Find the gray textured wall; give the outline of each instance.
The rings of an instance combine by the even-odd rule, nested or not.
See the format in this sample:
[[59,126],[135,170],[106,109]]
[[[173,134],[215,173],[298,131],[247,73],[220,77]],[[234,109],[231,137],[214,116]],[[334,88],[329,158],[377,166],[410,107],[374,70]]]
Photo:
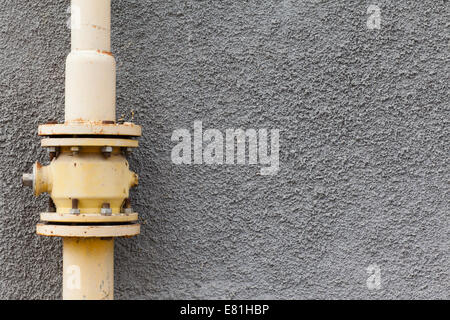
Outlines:
[[[134,206],[142,216],[142,234],[136,238],[116,241],[116,299],[212,298],[368,298],[449,298],[449,62],[448,39],[449,3],[441,0],[405,1],[249,0],[245,1],[113,0],[113,45],[118,64],[118,114],[136,111],[136,121],[145,127],[140,149],[132,156],[131,165],[140,174],[140,186],[133,192]],[[34,235],[39,212],[46,209],[46,196],[36,198],[19,184],[21,173],[29,171],[35,159],[46,163],[46,152],[40,148],[36,126],[51,119],[64,120],[64,61],[69,49],[70,34],[66,26],[68,0],[15,1],[0,0],[0,96],[2,203],[0,222],[0,299],[58,299],[61,291],[61,240]],[[178,166],[171,163],[172,130],[193,127],[194,120],[202,120],[205,128],[277,128],[281,130],[280,171],[276,176],[259,176],[259,166]],[[372,264],[380,265],[382,289],[368,291],[366,267]],[[366,26],[368,4],[381,6],[381,30],[368,30]]]

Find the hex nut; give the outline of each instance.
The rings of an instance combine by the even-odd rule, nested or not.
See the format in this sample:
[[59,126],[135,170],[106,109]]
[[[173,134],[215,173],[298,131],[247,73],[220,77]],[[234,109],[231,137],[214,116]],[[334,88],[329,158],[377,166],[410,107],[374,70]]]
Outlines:
[[107,216],[111,216],[112,214],[112,210],[109,203],[103,203],[101,210],[101,215]]
[[80,214],[80,210],[78,209],[70,209],[70,214],[79,215]]
[[80,149],[81,148],[77,146],[73,146],[72,148],[71,146],[71,150],[73,154],[73,155],[77,155],[79,153]]
[[106,158],[110,157],[113,150],[114,149],[110,146],[105,146],[104,148],[103,146],[101,150],[103,154]]
[[112,214],[112,209],[110,208],[101,208],[101,215],[107,216],[111,216]]

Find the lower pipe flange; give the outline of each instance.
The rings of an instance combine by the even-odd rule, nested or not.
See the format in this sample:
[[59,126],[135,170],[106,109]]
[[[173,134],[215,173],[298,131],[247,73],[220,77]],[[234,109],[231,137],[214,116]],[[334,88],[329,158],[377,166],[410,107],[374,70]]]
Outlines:
[[83,213],[75,215],[68,213],[44,212],[40,214],[41,222],[56,223],[117,223],[121,222],[123,223],[134,222],[138,220],[138,213],[132,212],[126,213],[112,214],[108,216],[97,213]]

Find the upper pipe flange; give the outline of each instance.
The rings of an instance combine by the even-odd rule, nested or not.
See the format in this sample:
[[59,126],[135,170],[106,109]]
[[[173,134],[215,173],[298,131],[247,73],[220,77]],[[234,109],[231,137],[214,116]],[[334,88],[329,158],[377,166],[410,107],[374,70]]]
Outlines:
[[71,122],[60,124],[52,124],[52,123],[40,125],[38,129],[38,134],[41,136],[68,135],[98,135],[123,136],[138,137],[142,135],[142,130],[141,126],[128,122],[121,124],[112,123],[92,122],[85,121],[87,122]]
[[140,234],[140,224],[107,225],[67,225],[55,224],[37,223],[36,230],[37,234],[45,236],[62,237],[84,237],[88,238],[97,237],[131,237]]

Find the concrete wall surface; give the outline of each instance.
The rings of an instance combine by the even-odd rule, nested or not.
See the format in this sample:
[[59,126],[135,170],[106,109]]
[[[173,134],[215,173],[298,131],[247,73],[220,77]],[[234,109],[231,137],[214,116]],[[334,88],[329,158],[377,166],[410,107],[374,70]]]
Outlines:
[[[449,117],[449,2],[441,0],[406,1],[248,0],[244,1],[180,0],[112,0],[112,43],[117,62],[117,112],[143,126],[144,134],[130,160],[131,167],[140,175],[140,185],[132,193],[133,207],[140,213],[141,235],[131,239],[117,239],[115,251],[115,298],[120,299],[449,299]],[[51,120],[64,121],[64,63],[70,47],[68,0],[0,0],[0,159],[1,177],[0,254],[0,299],[57,299],[61,298],[62,266],[61,240],[36,236],[35,226],[47,205],[47,194],[35,199],[30,190],[21,186],[20,177],[36,160],[48,164],[46,151],[41,148],[36,126]],[[206,164],[176,165],[170,156],[177,143],[170,140],[175,129],[193,130],[195,121],[202,121],[203,129],[216,129],[223,133],[230,129],[279,129],[279,171],[272,175],[261,175],[262,164]]]

